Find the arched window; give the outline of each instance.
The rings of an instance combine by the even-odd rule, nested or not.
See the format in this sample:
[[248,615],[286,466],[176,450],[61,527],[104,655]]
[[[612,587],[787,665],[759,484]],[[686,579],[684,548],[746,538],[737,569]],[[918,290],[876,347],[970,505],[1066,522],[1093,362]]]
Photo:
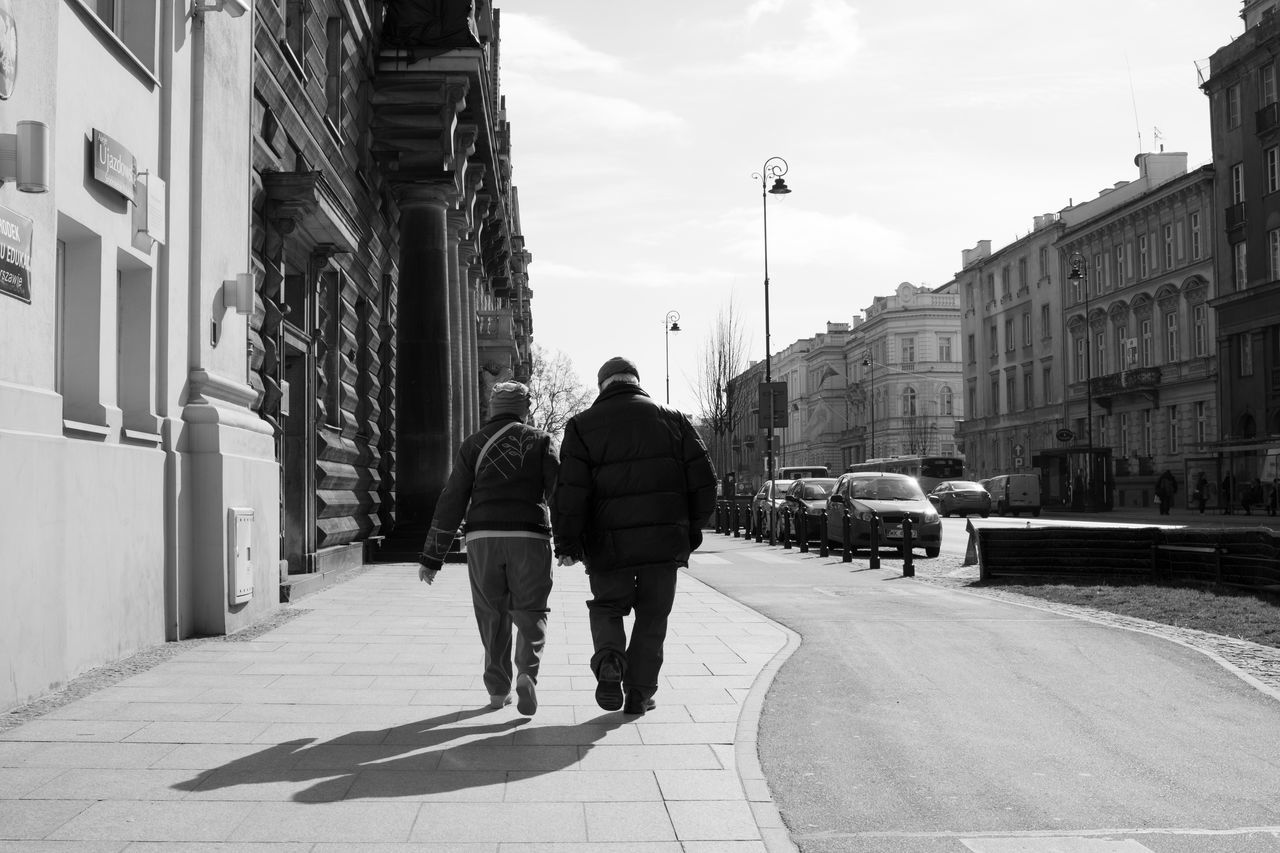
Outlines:
[[902,414],[904,417],[915,416],[917,412],[916,402],[917,396],[913,387],[907,386],[904,390],[901,397],[902,405]]
[[954,415],[954,397],[952,388],[945,386],[941,389],[940,396],[940,414],[949,416]]

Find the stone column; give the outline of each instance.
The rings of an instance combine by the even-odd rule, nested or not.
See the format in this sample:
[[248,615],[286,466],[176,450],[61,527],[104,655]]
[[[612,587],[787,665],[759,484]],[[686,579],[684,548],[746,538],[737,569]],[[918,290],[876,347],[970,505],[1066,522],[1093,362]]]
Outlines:
[[466,270],[460,267],[459,246],[468,229],[465,214],[449,214],[448,222],[449,308],[450,346],[449,352],[451,383],[450,407],[455,429],[451,446],[455,451],[467,434],[467,421],[466,386],[464,368],[463,292],[465,288]]
[[452,465],[452,438],[456,432],[451,408],[450,281],[450,258],[447,219],[448,199],[444,188],[402,185],[399,189],[400,225],[400,278],[398,290],[397,405],[397,527],[425,532]]
[[476,352],[476,311],[473,266],[475,262],[476,252],[472,241],[464,241],[459,248],[460,279],[462,290],[462,328],[463,362],[462,373],[466,421],[471,432],[479,426],[478,362]]

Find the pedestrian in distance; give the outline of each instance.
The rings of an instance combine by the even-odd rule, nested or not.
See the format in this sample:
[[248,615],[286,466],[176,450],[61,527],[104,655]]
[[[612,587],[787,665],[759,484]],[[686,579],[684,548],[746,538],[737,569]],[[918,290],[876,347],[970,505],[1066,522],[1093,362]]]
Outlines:
[[1166,469],[1157,480],[1155,487],[1156,496],[1159,503],[1159,511],[1161,515],[1169,515],[1172,507],[1177,488],[1176,478],[1170,470]]
[[1262,487],[1260,479],[1255,477],[1242,491],[1241,502],[1246,515],[1252,515],[1251,509],[1255,505],[1259,505],[1260,509],[1263,500],[1262,491]]
[[1232,514],[1233,502],[1236,483],[1235,475],[1228,471],[1221,482],[1220,497],[1223,507],[1224,514],[1228,515]]
[[1277,477],[1272,480],[1268,503],[1268,514],[1273,517],[1277,515],[1277,511],[1280,506],[1280,477]]
[[1202,471],[1196,481],[1192,497],[1196,504],[1200,514],[1204,514],[1208,498],[1209,482]]
[[[637,366],[623,357],[607,360],[597,373],[599,394],[592,406],[568,420],[562,445],[560,474],[553,502],[555,552],[562,566],[584,562],[593,598],[587,603],[594,650],[590,665],[597,682],[595,697],[601,709],[640,716],[654,707],[670,612],[674,602],[678,571],[702,542],[702,526],[714,511],[717,479],[705,446],[685,414],[654,402],[640,385]],[[626,636],[624,617],[635,611],[630,639]]]
[[514,648],[517,711],[529,717],[537,711],[536,684],[545,643],[553,578],[549,500],[554,490],[559,464],[557,447],[549,434],[526,423],[530,405],[529,388],[519,382],[501,382],[492,387],[487,421],[460,445],[447,483],[439,499],[419,561],[419,578],[432,585],[465,515],[466,552],[473,607],[484,652],[483,682],[489,695],[489,707],[496,710],[511,703],[513,623],[517,633]]

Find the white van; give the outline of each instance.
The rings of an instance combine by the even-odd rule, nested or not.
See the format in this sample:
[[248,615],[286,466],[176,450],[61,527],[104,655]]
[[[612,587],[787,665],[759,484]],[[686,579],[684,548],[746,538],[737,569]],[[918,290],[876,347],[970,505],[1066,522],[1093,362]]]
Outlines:
[[1038,518],[1041,511],[1041,494],[1038,474],[1024,473],[994,476],[984,483],[991,496],[993,509],[999,515],[1018,515],[1025,511]]

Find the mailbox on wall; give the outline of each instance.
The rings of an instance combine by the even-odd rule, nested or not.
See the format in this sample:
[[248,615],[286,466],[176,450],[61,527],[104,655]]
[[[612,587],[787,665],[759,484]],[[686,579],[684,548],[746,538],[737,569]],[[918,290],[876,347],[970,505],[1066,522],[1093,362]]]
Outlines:
[[228,512],[228,598],[230,605],[242,604],[252,599],[253,589],[252,536],[253,532],[254,512],[253,508],[237,507],[229,507]]

